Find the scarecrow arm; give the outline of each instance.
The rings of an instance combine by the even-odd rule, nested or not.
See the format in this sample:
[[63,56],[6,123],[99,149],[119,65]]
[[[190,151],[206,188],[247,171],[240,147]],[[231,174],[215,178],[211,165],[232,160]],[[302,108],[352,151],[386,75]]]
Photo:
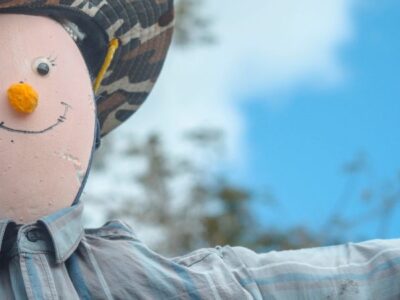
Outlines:
[[103,272],[104,278],[116,299],[214,299],[218,300],[271,299],[287,300],[304,299],[400,299],[400,240],[375,240],[357,244],[350,244],[328,247],[276,252],[276,251],[259,254],[242,247],[221,247],[200,249],[183,256],[172,258],[161,256],[141,242],[129,227],[119,221],[111,221],[93,236],[89,236],[84,243],[91,244],[98,263]]
[[[193,278],[201,278],[200,273],[205,274],[209,283],[211,278],[211,286],[207,292],[209,299],[328,299],[400,299],[400,240],[375,240],[358,244],[349,244],[329,247],[277,252],[273,251],[265,254],[257,254],[248,249],[240,247],[226,247],[209,250],[218,255],[199,256],[198,262],[193,263],[193,255],[188,255],[187,260],[183,259],[191,271]],[[202,284],[199,280],[195,285]]]

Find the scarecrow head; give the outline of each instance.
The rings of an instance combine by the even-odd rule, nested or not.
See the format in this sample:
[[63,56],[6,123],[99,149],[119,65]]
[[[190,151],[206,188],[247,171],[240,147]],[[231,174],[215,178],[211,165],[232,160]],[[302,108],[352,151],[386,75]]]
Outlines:
[[100,138],[131,116],[145,100],[152,88],[161,70],[172,35],[173,8],[171,0],[79,1],[12,1],[0,1],[0,38],[2,45],[0,52],[0,148],[0,218],[10,218],[22,223],[30,222],[65,207],[78,200],[87,176],[93,151]]

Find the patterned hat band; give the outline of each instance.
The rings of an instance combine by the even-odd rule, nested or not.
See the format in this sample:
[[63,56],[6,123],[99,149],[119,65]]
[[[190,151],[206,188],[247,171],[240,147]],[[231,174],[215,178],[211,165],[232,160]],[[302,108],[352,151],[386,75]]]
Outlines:
[[64,28],[74,41],[78,44],[82,42],[86,36],[86,34],[82,32],[78,26],[74,23],[66,19],[61,19],[63,20],[58,20]]
[[[107,52],[101,67],[98,73],[99,74],[95,74],[95,78],[93,86],[94,92],[97,93],[104,78],[106,73],[108,70],[111,64],[115,54],[119,46],[119,42],[117,39],[113,39],[109,44]],[[70,36],[76,43],[79,47],[81,45],[86,36],[76,24],[66,19],[61,19],[63,20],[58,20]]]
[[56,20],[60,20],[65,29],[80,48],[87,64],[92,78],[97,101],[97,113],[101,130],[101,136],[105,135],[124,122],[135,113],[147,98],[159,76],[171,42],[174,22],[174,15],[173,0],[48,0],[0,0],[0,14],[8,12],[48,16]]

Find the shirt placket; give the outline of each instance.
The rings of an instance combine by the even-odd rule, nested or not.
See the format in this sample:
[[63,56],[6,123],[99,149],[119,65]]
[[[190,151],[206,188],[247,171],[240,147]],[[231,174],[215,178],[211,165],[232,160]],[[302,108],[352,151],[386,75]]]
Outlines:
[[27,227],[28,228],[21,228],[18,238],[18,249],[20,253],[19,262],[21,272],[27,296],[29,300],[49,300],[58,299],[58,296],[47,253],[45,238],[40,229]]

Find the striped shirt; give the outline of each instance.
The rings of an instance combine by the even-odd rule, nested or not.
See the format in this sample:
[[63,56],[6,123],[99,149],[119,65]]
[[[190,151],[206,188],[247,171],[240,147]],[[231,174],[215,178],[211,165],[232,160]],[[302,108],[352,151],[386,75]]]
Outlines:
[[78,204],[41,219],[37,223],[20,226],[9,220],[0,220],[0,299],[223,299],[400,299],[400,240],[380,240],[330,247],[258,254],[241,247],[220,247],[198,250],[182,257],[166,258],[155,253],[138,240],[130,228],[118,221],[109,222],[99,229],[84,230],[82,224],[82,204]]

